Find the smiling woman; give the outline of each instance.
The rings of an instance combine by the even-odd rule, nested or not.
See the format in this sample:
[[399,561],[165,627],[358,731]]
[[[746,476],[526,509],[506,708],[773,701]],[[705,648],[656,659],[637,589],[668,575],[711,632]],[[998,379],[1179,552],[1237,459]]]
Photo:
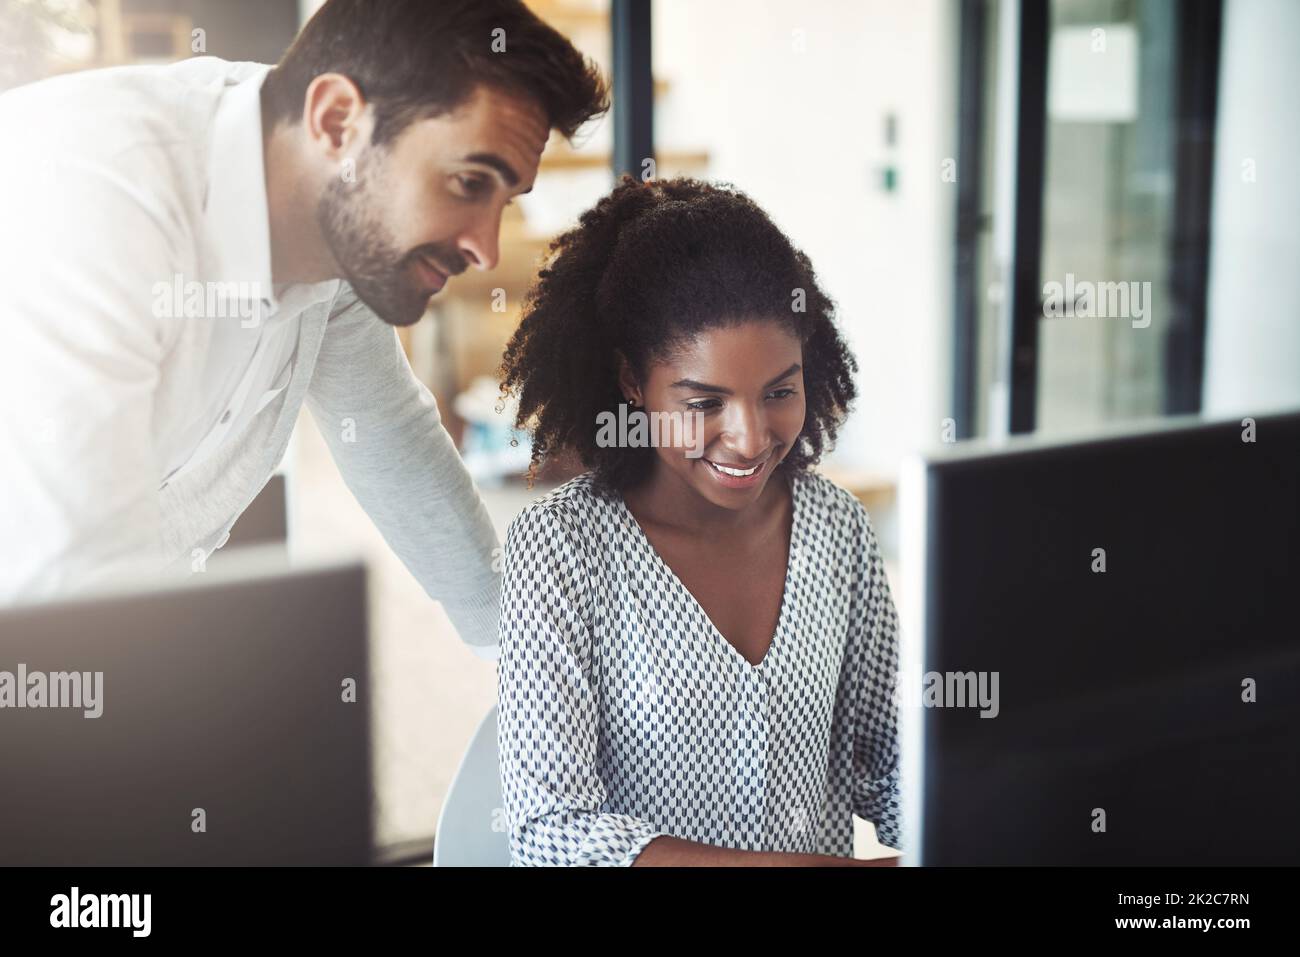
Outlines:
[[[810,265],[753,202],[735,190],[684,179],[643,183],[627,178],[554,245],[503,361],[504,389],[520,398],[518,425],[533,434],[533,471],[551,455],[574,452],[591,470],[525,509],[509,528],[505,550],[499,681],[499,745],[513,861],[520,864],[853,864],[853,815],[875,822],[882,842],[899,845],[898,718],[890,690],[897,670],[897,620],[873,528],[865,510],[851,495],[809,470],[831,442],[854,394],[853,365]],[[695,426],[681,443],[611,442],[610,418],[627,403],[651,416],[691,416]]]
[[[834,325],[832,303],[819,287],[811,264],[744,193],[686,178],[642,183],[626,175],[614,190],[550,245],[552,256],[529,295],[519,327],[508,346],[502,368],[503,386],[519,395],[519,424],[532,430],[534,473],[552,452],[574,451],[607,487],[625,489],[648,476],[650,450],[598,447],[593,426],[597,415],[633,398],[633,379],[645,388],[652,359],[665,358],[700,331],[733,328],[759,318],[793,339],[758,384],[777,390],[777,401],[786,397],[781,380],[767,385],[772,375],[801,376],[803,422],[784,450],[792,467],[813,465],[830,444],[855,392],[852,376],[857,367]],[[714,410],[726,404],[723,383],[692,382],[698,375],[672,378],[672,408]],[[689,395],[691,385],[706,387]]]

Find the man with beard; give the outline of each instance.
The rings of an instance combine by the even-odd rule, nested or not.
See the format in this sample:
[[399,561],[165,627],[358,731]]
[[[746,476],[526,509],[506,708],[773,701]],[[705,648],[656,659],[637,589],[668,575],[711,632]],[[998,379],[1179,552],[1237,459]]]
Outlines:
[[514,196],[530,190],[551,128],[567,137],[607,107],[607,89],[589,62],[517,0],[328,0],[275,67],[203,57],[164,67],[132,67],[75,74],[17,89],[0,98],[0,330],[0,445],[5,461],[0,510],[0,604],[81,590],[132,569],[199,569],[269,478],[283,454],[302,403],[310,408],[350,489],[430,596],[441,601],[465,642],[489,658],[495,653],[500,576],[494,567],[495,533],[430,395],[410,370],[393,327],[416,323],[445,282],[466,269],[496,266],[501,213]]

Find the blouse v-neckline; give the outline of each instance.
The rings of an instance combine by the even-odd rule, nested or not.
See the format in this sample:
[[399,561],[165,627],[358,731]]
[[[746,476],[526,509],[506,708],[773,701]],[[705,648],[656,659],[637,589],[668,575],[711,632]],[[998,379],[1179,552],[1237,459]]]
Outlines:
[[757,663],[752,663],[722,633],[693,592],[689,589],[655,547],[620,493],[615,494],[616,506],[630,528],[632,536],[649,555],[651,559],[694,606],[705,621],[715,639],[723,644],[739,663],[755,673],[761,672],[775,651],[788,617],[793,599],[792,579],[796,570],[799,543],[802,539],[802,510],[800,506],[800,476],[796,473],[787,473],[791,496],[792,515],[781,601],[776,624],[764,655]]

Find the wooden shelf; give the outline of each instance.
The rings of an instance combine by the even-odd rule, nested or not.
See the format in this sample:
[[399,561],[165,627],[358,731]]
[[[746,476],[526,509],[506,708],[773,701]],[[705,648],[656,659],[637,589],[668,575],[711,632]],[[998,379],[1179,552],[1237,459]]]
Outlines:
[[[613,158],[607,153],[586,153],[574,150],[566,145],[562,146],[557,145],[548,150],[543,156],[540,166],[542,170],[577,170],[609,168]],[[708,150],[678,151],[655,152],[656,164],[670,169],[697,169],[707,167],[710,157]]]
[[[162,10],[134,11],[121,0],[92,0],[91,4],[96,14],[96,29],[99,51],[97,66],[107,66],[155,61],[170,62],[191,56],[191,34],[194,25],[189,13]],[[157,44],[155,48],[148,47],[150,38]]]

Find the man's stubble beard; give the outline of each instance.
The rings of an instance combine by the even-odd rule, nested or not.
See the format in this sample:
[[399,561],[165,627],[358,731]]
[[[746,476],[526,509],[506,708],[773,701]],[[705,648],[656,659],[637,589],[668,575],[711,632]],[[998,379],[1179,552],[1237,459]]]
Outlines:
[[380,206],[372,200],[380,179],[372,147],[366,147],[356,165],[354,182],[346,182],[342,176],[332,180],[318,203],[317,214],[321,232],[345,278],[359,297],[380,319],[394,326],[407,326],[418,322],[427,308],[428,296],[414,287],[409,275],[413,256],[399,251],[380,221],[377,211]]

